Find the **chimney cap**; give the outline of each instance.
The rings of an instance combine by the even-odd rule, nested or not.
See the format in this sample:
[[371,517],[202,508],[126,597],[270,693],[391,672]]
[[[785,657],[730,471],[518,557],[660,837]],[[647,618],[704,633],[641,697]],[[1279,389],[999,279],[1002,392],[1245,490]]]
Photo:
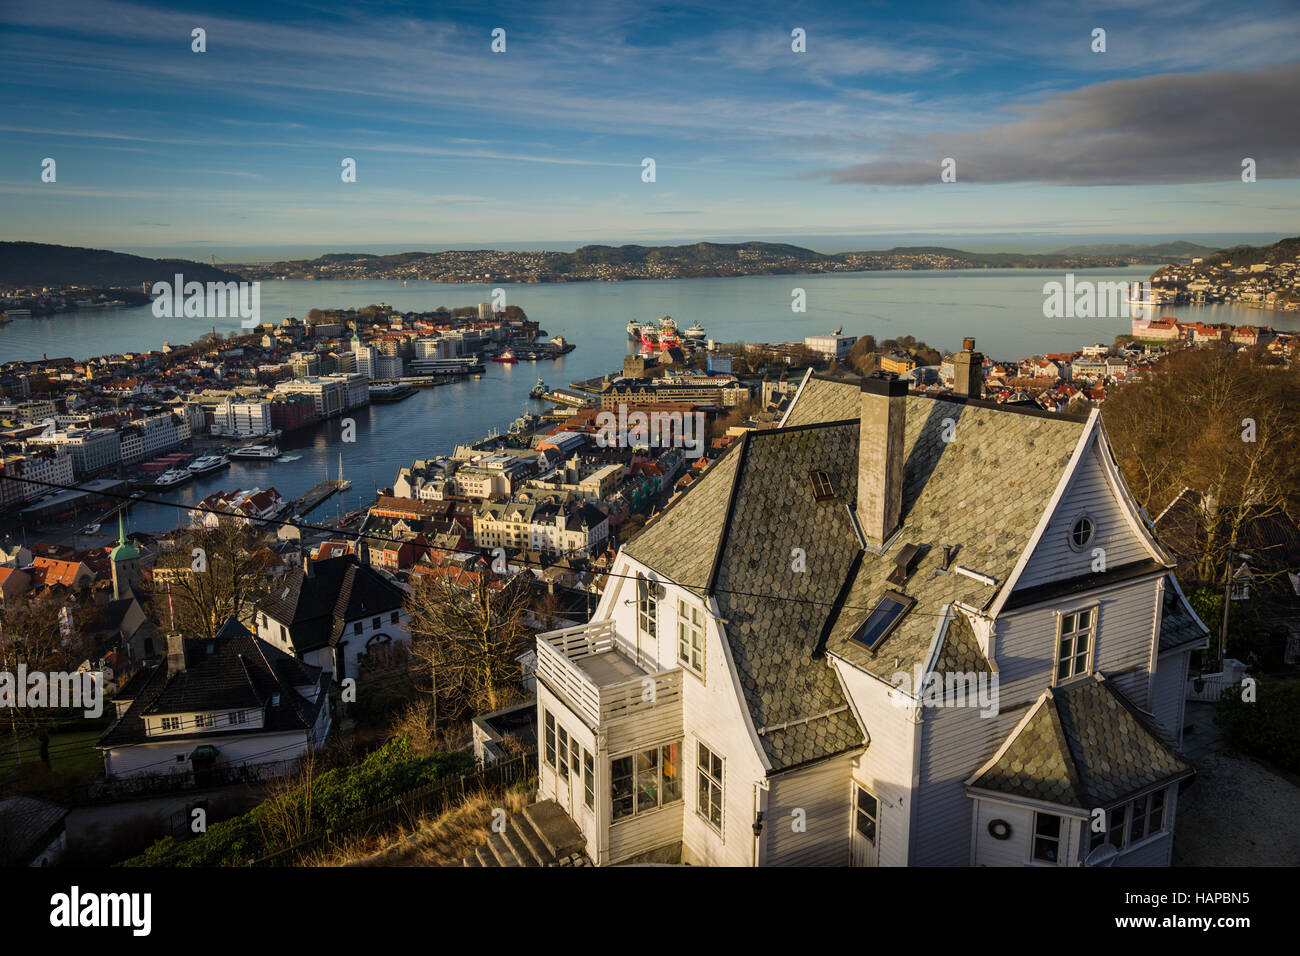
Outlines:
[[890,397],[906,396],[909,384],[892,373],[877,371],[861,378],[860,392]]
[[963,350],[969,352],[974,350],[975,346],[975,339],[972,337],[963,337],[962,344]]

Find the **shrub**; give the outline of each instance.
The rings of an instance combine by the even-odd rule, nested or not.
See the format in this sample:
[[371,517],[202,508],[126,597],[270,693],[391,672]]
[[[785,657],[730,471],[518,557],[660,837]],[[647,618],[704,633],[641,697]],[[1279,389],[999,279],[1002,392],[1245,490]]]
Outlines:
[[1225,693],[1216,706],[1215,721],[1224,731],[1231,744],[1244,752],[1293,773],[1300,773],[1300,683],[1293,681],[1279,681],[1265,677],[1259,679],[1256,686],[1256,701],[1244,702],[1240,690],[1232,687]]

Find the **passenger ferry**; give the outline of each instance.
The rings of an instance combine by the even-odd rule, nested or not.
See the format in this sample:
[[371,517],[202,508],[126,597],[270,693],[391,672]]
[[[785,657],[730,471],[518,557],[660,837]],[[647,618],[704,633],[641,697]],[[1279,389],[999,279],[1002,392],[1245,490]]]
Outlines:
[[241,447],[230,453],[229,457],[237,459],[275,459],[281,455],[280,449],[274,445],[255,444]]
[[165,472],[160,475],[155,479],[153,484],[156,489],[164,490],[181,485],[189,481],[194,477],[188,470],[182,469],[173,469]]
[[190,463],[187,470],[195,476],[203,476],[230,466],[230,460],[223,456],[203,456]]

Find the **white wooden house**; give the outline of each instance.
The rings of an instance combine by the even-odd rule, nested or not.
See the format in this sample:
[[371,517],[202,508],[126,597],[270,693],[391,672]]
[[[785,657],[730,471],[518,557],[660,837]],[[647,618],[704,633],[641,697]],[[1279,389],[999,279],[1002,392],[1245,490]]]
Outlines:
[[1179,783],[1194,772],[1179,751],[1189,653],[1206,642],[1207,631],[1183,598],[1166,555],[1120,477],[1098,414],[1065,416],[986,403],[976,397],[907,395],[906,385],[883,376],[851,381],[807,376],[778,429],[749,433],[620,552],[591,623],[539,636],[536,662],[541,796],[559,801],[587,837],[587,853],[598,865],[650,861],[722,865],[989,865],[1168,864]]

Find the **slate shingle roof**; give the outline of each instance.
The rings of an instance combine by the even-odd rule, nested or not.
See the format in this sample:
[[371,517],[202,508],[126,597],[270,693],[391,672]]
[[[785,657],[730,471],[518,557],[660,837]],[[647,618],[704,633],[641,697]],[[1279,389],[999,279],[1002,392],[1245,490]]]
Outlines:
[[[221,727],[220,735],[306,730],[313,726],[328,697],[322,692],[311,702],[293,688],[319,685],[322,668],[306,664],[252,635],[245,627],[229,621],[214,638],[185,640],[186,669],[169,675],[166,661],[141,671],[127,686],[134,698],[127,711],[102,734],[98,747],[115,747],[159,739],[145,734],[145,716],[180,713],[200,713],[238,709],[266,709],[262,728]],[[166,740],[209,738],[213,732],[199,732],[191,734],[167,735]],[[279,706],[270,706],[274,694],[279,694]]]
[[[752,720],[774,771],[861,746],[864,735],[851,714],[837,678],[818,653],[822,648],[888,681],[894,672],[925,663],[946,605],[956,601],[987,608],[1020,557],[1060,481],[1087,423],[1076,418],[1022,413],[994,406],[908,395],[904,445],[903,530],[885,555],[864,552],[850,511],[856,504],[861,391],[858,381],[809,378],[782,428],[748,433],[688,491],[626,546],[627,555],[699,594],[714,594]],[[917,602],[874,654],[852,638],[886,590],[901,590]],[[960,614],[949,625],[944,647],[976,671],[989,668]],[[903,587],[886,581],[905,542],[922,547],[916,569]],[[944,543],[957,547],[951,561],[996,578],[994,587],[939,568]],[[813,470],[825,471],[836,494],[833,500],[816,502],[809,476]],[[792,571],[795,548],[804,552],[807,572]],[[950,421],[954,440],[942,440]]]
[[310,577],[304,569],[295,568],[288,572],[276,592],[258,603],[257,609],[288,629],[293,648],[300,654],[326,646],[334,646],[343,635],[348,623],[401,609],[405,593],[378,572],[360,562],[352,554],[312,562]]
[[1085,811],[1112,806],[1145,789],[1192,774],[1192,767],[1172,748],[1160,739],[1159,731],[1100,676],[1048,690],[1038,699],[1028,718],[999,753],[967,783],[973,788],[1048,802]]

